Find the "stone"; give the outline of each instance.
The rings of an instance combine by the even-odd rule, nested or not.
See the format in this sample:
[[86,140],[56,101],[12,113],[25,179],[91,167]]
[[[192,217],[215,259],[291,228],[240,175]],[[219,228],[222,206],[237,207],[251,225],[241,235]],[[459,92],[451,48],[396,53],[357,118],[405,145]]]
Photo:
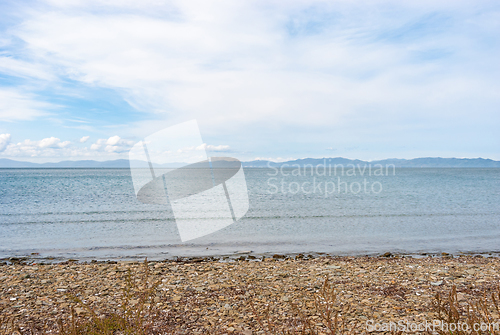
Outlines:
[[[271,262],[260,262],[261,255],[256,261],[235,262],[229,258],[223,261],[204,258],[204,262],[190,262],[186,257],[179,262],[169,261],[151,263],[149,279],[141,277],[142,264],[135,262],[39,265],[35,273],[32,266],[20,264],[0,266],[0,309],[6,317],[15,317],[20,326],[29,329],[29,321],[39,326],[47,333],[57,333],[57,319],[69,320],[71,307],[78,308],[77,319],[83,321],[90,317],[87,307],[73,301],[67,293],[75,294],[101,318],[105,312],[121,311],[128,269],[136,280],[129,300],[137,305],[128,308],[139,308],[139,290],[145,291],[157,283],[154,293],[143,305],[145,319],[150,307],[168,322],[174,334],[261,334],[274,332],[260,326],[257,319],[266,320],[266,309],[270,307],[270,317],[275,325],[285,326],[294,315],[293,307],[303,311],[319,334],[327,334],[323,321],[315,309],[314,297],[320,294],[326,276],[337,294],[334,307],[351,306],[350,310],[342,314],[351,325],[359,325],[347,334],[360,334],[367,319],[390,320],[404,319],[419,322],[434,319],[430,305],[436,292],[441,292],[445,298],[453,283],[457,286],[457,299],[462,304],[475,301],[500,281],[500,261],[497,257],[481,258],[466,256],[458,258],[333,257],[326,255],[317,255],[315,259],[299,258],[295,260],[286,255]],[[163,329],[157,328],[157,333],[162,333]],[[30,278],[23,277],[30,273]]]

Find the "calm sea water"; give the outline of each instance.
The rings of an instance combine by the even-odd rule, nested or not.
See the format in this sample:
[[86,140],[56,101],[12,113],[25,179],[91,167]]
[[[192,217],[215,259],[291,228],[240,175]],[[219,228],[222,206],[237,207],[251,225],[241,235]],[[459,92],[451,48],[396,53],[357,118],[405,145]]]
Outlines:
[[[245,172],[251,208],[241,220],[213,234],[181,244],[171,209],[166,205],[145,205],[136,200],[129,169],[0,169],[0,257],[21,256],[37,253],[42,257],[96,259],[139,258],[161,259],[179,256],[212,255],[224,255],[242,251],[265,253],[325,252],[333,254],[374,254],[388,251],[404,253],[440,252],[500,252],[500,169],[423,169],[397,169],[379,176],[357,173],[353,176],[311,174],[287,169],[277,174],[275,170],[246,168]],[[328,195],[323,192],[328,181]]]

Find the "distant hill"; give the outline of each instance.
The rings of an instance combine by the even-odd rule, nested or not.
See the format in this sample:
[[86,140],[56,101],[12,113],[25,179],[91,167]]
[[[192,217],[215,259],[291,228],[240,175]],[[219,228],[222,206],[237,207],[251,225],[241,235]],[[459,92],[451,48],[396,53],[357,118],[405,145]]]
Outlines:
[[[340,157],[334,158],[322,158],[318,159],[310,158],[300,159],[284,162],[272,162],[265,160],[258,160],[246,162],[242,162],[244,167],[252,167],[261,168],[269,166],[278,167],[288,164],[291,168],[293,164],[303,166],[309,164],[315,166],[321,164],[331,165],[340,164],[345,166],[349,164],[359,165],[372,164],[370,165],[379,164],[383,165],[392,164],[399,168],[448,168],[452,167],[475,168],[500,168],[500,161],[480,158],[443,158],[437,157],[417,158],[408,160],[404,159],[389,159],[374,161],[353,160]],[[18,161],[4,158],[0,158],[0,168],[130,168],[129,161],[125,159],[106,161],[84,160],[78,161],[64,161],[52,163],[37,163]],[[183,163],[173,163],[158,166],[174,168],[184,165]]]
[[367,164],[367,162],[360,160],[352,160],[340,157],[335,158],[323,158],[317,159],[311,158],[299,159],[290,161],[275,163],[277,162],[272,162],[265,160],[258,160],[247,162],[242,163],[244,167],[267,167],[269,162],[269,166],[282,166],[283,164],[287,164],[290,166],[296,164],[303,166],[309,164],[315,166],[319,164],[345,164],[343,165],[352,164]]
[[407,167],[419,168],[432,167],[462,167],[477,168],[500,167],[500,161],[495,161],[490,159],[476,158],[471,159],[467,158],[434,158],[430,157],[426,158],[417,158],[409,160],[403,159],[389,159],[374,161],[353,160],[340,157],[335,158],[322,158],[318,159],[308,158],[277,163],[263,160],[259,160],[247,162],[243,162],[243,167],[266,167],[268,166],[279,167],[285,164],[289,166],[296,164],[303,166],[309,164],[315,166],[322,164],[330,165],[341,164],[345,166],[349,164],[360,165],[372,164],[371,165],[379,164],[383,165],[392,164],[396,167],[402,168]]
[[397,167],[465,167],[463,168],[472,167],[476,168],[485,167],[500,167],[500,161],[495,161],[490,159],[476,158],[472,159],[466,158],[442,158],[438,157],[436,158],[429,157],[425,158],[417,158],[409,160],[399,159],[388,159],[376,162],[371,162],[372,164],[377,163],[385,165],[386,164],[393,164]]

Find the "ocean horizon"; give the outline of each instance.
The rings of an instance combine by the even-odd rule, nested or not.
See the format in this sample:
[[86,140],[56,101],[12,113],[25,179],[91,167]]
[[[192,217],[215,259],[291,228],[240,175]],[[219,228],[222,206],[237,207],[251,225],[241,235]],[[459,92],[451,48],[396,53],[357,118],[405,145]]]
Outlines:
[[216,232],[191,241],[181,242],[170,204],[143,204],[136,199],[129,169],[0,169],[1,198],[0,209],[0,258],[25,257],[60,260],[73,259],[172,259],[177,257],[232,256],[242,253],[267,254],[327,253],[333,255],[374,255],[387,252],[418,255],[424,253],[496,253],[500,251],[500,170],[495,168],[385,168],[378,173],[359,170],[347,174],[347,170],[325,173],[319,169],[279,168],[244,168],[248,190],[249,210],[240,220]]

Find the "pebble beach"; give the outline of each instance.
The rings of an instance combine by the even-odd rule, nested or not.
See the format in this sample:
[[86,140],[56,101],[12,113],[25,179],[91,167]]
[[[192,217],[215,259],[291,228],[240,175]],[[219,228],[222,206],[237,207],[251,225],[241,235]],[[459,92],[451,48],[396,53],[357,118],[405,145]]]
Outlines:
[[[73,309],[73,318],[82,321],[93,317],[104,318],[111,313],[143,304],[145,319],[150,319],[148,326],[152,333],[177,334],[273,334],[279,329],[295,330],[300,328],[305,317],[320,334],[327,334],[326,325],[315,304],[325,282],[334,289],[335,297],[332,302],[349,334],[367,334],[367,325],[376,323],[433,321],[436,317],[431,305],[437,292],[446,296],[452,287],[456,287],[458,304],[465,304],[497,289],[500,278],[499,272],[500,262],[498,257],[447,256],[437,257],[343,257],[321,256],[316,257],[275,255],[270,257],[243,256],[236,260],[224,261],[209,258],[172,260],[160,262],[86,262],[67,261],[54,264],[43,264],[28,262],[3,263],[0,267],[0,313],[4,321],[13,320],[19,330],[34,333],[58,333],[61,324],[70,324]],[[140,291],[149,293],[141,296]]]

